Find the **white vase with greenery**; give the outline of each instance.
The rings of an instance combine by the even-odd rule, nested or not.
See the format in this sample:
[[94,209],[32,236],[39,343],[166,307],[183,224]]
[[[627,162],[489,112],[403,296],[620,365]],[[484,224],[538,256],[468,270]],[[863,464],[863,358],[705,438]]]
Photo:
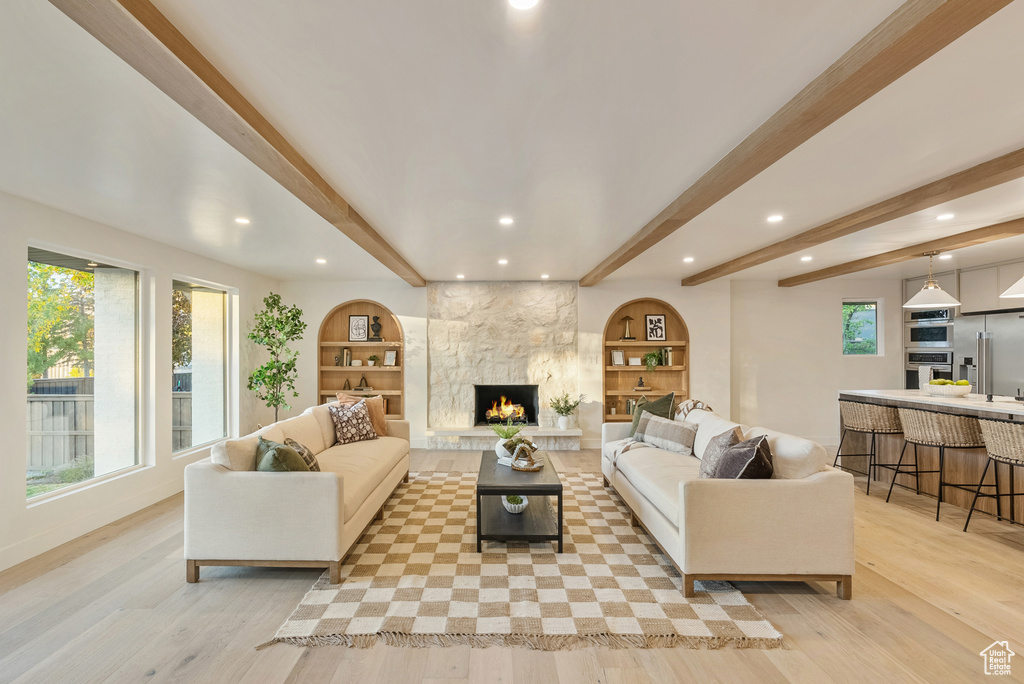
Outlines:
[[522,425],[513,425],[513,420],[511,416],[506,423],[500,423],[496,425],[492,425],[491,428],[499,438],[496,444],[495,450],[496,454],[499,458],[504,458],[511,459],[512,454],[503,446],[504,442],[516,436],[522,429]]
[[571,399],[568,393],[564,392],[550,400],[549,405],[558,415],[558,427],[562,430],[567,430],[571,425],[571,417],[577,409],[585,400],[585,394],[580,394],[577,399]]

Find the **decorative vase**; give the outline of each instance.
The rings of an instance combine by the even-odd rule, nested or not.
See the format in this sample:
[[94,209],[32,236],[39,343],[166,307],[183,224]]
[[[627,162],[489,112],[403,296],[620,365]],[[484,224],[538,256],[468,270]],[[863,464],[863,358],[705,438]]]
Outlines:
[[495,452],[498,458],[502,458],[511,459],[513,454],[503,447],[503,443],[508,440],[503,438],[499,438],[496,444],[495,448]]
[[559,415],[557,423],[560,430],[566,430],[570,428],[571,418],[570,416],[565,416]]
[[375,365],[375,361],[373,360],[368,360],[367,363],[367,365],[371,367]]
[[502,496],[501,500],[504,507],[509,513],[516,514],[521,514],[528,504],[528,498],[522,495],[522,502],[519,504],[513,504],[509,503],[506,496]]

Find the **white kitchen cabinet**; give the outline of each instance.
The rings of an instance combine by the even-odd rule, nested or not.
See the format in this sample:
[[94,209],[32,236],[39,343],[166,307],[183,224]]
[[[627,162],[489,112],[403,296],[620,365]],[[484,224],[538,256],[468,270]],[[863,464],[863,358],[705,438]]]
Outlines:
[[980,269],[960,272],[960,289],[961,313],[966,314],[998,310],[1001,306],[998,294],[1003,291],[998,288],[999,282],[997,266]]

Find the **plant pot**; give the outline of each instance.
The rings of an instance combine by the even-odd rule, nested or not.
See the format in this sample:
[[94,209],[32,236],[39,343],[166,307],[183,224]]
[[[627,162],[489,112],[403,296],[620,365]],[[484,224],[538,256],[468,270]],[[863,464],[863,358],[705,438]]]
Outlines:
[[375,361],[373,360],[368,360],[367,363],[367,365],[371,367],[375,365]]
[[516,514],[521,514],[528,504],[528,498],[522,495],[522,503],[518,504],[510,504],[507,500],[506,495],[501,497],[502,504],[509,513]]
[[571,416],[559,416],[557,422],[559,429],[566,430],[570,428],[571,422]]
[[503,447],[503,443],[508,440],[499,437],[495,447],[495,451],[496,455],[500,458],[506,458],[511,459],[512,453]]

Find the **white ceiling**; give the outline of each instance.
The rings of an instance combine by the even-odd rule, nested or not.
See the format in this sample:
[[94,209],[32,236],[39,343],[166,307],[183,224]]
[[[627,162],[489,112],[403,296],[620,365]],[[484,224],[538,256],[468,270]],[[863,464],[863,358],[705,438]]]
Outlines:
[[[591,269],[900,4],[898,0],[798,0],[709,2],[545,0],[531,13],[517,13],[504,0],[260,3],[243,0],[154,0],[156,4],[427,280],[474,279],[577,279]],[[279,278],[383,279],[395,277],[46,2],[9,0],[0,9],[0,189]],[[1024,3],[1014,3],[833,125],[611,278],[680,278],[1024,144],[1024,42]],[[793,256],[738,274],[739,278],[776,279],[1024,215],[1024,180],[947,204],[957,219],[938,225],[931,210],[815,248],[810,265]],[[964,250],[951,264],[965,266],[1024,254],[1024,241],[1017,239]],[[918,274],[925,266],[915,263],[867,272],[867,276]],[[763,222],[770,212],[787,216],[780,225]],[[517,218],[511,229],[497,225],[504,213]],[[247,228],[232,222],[240,214],[254,219]]]

